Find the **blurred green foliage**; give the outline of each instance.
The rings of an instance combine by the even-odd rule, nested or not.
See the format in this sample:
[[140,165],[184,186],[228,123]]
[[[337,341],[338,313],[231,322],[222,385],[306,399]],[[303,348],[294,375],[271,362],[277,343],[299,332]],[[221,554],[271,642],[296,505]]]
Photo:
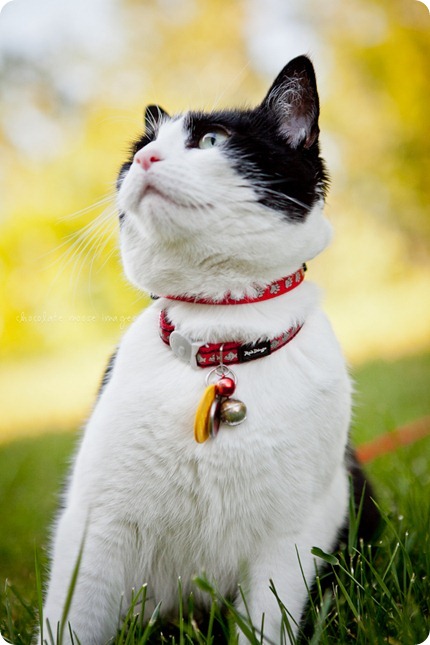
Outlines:
[[339,5],[338,24],[333,25],[330,35],[336,62],[331,88],[331,99],[325,107],[330,116],[330,126],[341,139],[342,155],[348,177],[348,190],[352,199],[356,199],[387,227],[396,226],[401,230],[408,245],[410,259],[420,262],[425,258],[428,263],[428,246],[430,239],[430,189],[428,178],[430,171],[430,123],[428,117],[429,84],[428,63],[430,52],[430,19],[428,10],[422,3],[405,0],[380,0],[376,2],[355,3],[356,8],[367,9],[373,17],[373,24],[365,23],[359,13],[357,24],[350,30],[341,26],[354,22],[354,10],[345,4]]

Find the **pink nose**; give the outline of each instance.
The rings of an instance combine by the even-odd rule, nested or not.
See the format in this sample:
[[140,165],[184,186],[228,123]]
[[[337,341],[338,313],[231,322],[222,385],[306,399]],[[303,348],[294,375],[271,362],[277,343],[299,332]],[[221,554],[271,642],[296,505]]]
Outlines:
[[145,146],[136,153],[134,157],[134,162],[140,165],[144,170],[148,170],[152,164],[156,162],[161,161],[161,157],[158,152],[155,151],[147,146]]

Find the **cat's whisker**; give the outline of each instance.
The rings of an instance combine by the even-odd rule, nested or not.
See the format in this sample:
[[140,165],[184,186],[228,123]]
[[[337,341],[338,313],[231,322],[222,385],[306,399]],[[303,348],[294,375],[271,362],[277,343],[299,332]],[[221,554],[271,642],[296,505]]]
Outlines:
[[297,199],[287,194],[277,191],[268,188],[264,186],[262,189],[266,194],[270,194],[281,202],[286,200],[292,203],[309,212],[312,210],[312,207]]
[[[119,253],[117,246],[113,246],[106,256],[103,262],[98,269],[97,273],[100,273],[112,258],[114,256]],[[115,234],[115,231],[112,231],[103,247],[102,252],[106,247],[107,245]]]
[[[90,205],[72,213],[63,216],[59,218],[59,221],[66,221],[77,218],[100,207],[115,201],[116,197],[113,191],[108,193],[99,200]],[[114,190],[114,185],[112,189]]]
[[157,112],[157,117],[151,110],[147,109],[145,112],[145,135],[150,138],[155,137],[161,124],[164,119],[168,118],[167,116],[159,106],[151,106],[156,108]]
[[87,257],[91,251],[93,242],[100,236],[102,239],[106,234],[106,224],[112,222],[115,231],[117,227],[116,218],[111,217],[116,213],[116,209],[106,210],[94,220],[72,235],[73,242],[71,244],[69,239],[64,242],[54,250],[67,246],[66,251],[58,258],[50,264],[51,267],[57,263],[60,263],[60,267],[52,281],[51,288],[68,267],[72,265],[70,280],[73,285],[77,262],[81,262],[81,267],[85,265]]
[[[103,240],[103,238],[106,234],[106,227],[102,228],[100,222],[99,225],[92,228],[89,234],[82,237],[79,243],[68,261],[68,264],[74,260],[74,267],[71,272],[71,276],[72,278],[74,273],[76,264],[80,262],[80,267],[78,273],[79,276],[87,260],[88,256],[96,250],[100,239]],[[103,223],[107,222],[107,218],[104,218]],[[97,245],[93,243],[97,241]]]
[[[91,291],[92,267],[99,248],[103,241],[103,237],[106,236],[106,231],[95,230],[85,242],[81,249],[74,254],[70,259],[70,261],[74,260],[72,268],[70,272],[70,277],[69,282],[75,297],[81,278],[81,276],[85,266],[88,265],[90,256],[93,255],[92,261],[89,266],[88,289],[89,293]],[[115,231],[111,231],[112,234]]]
[[69,281],[70,285],[76,284],[75,275],[76,270],[79,278],[82,266],[85,264],[85,260],[93,249],[93,243],[98,237],[100,233],[99,230],[93,230],[91,234],[80,239],[75,246],[71,247],[70,252],[60,271],[65,271],[67,267],[71,266]]
[[[101,258],[106,248],[114,237],[118,229],[115,226],[108,234],[104,236],[100,236],[96,243],[93,250],[92,257],[89,267],[88,274],[88,283],[87,288],[88,294],[91,299],[92,295],[92,291],[91,289],[95,260]],[[113,246],[107,254],[100,269],[104,267],[110,258],[117,250],[117,246],[113,244]]]
[[236,89],[242,84],[245,76],[249,69],[250,65],[249,61],[243,65],[243,66],[231,80],[222,90],[218,95],[213,104],[213,111],[217,110],[219,105],[222,101],[225,95],[230,92],[232,87]]
[[[92,230],[93,227],[100,226],[116,212],[116,207],[109,210],[106,207],[97,217],[75,231],[63,236],[63,241],[56,246],[40,256],[39,260],[51,255],[58,253],[63,247],[68,247],[87,233]],[[84,210],[92,211],[95,206],[93,205]],[[54,260],[54,262],[44,268],[48,268],[59,260]]]
[[68,255],[69,250],[73,248],[77,243],[93,230],[105,224],[105,222],[110,220],[115,213],[116,209],[109,210],[105,209],[101,214],[77,230],[64,236],[63,241],[55,247],[46,253],[42,255],[39,259],[58,253],[62,248],[67,247],[67,252],[43,268],[47,269]]
[[117,209],[111,208],[113,209],[106,209],[99,215],[94,219],[89,222],[75,231],[65,236],[66,243],[70,243],[71,240],[83,237],[85,234],[89,233],[94,229],[102,225],[106,221],[112,218],[116,210]]
[[286,200],[294,204],[307,211],[312,210],[312,207],[286,193],[285,193],[269,187],[276,183],[285,183],[285,179],[281,178],[279,180],[275,180],[271,178],[267,178],[267,183],[264,182],[264,177],[262,180],[261,175],[255,180],[254,184],[256,189],[260,189],[265,192],[282,201]]
[[[118,227],[114,227],[110,231],[104,238],[100,237],[96,247],[95,247],[93,256],[89,270],[89,275],[91,279],[94,266],[96,259],[101,258],[103,255],[106,249],[115,237],[118,231]],[[109,251],[103,262],[99,267],[97,272],[100,272],[107,263],[112,255],[117,252],[117,245],[115,244]]]

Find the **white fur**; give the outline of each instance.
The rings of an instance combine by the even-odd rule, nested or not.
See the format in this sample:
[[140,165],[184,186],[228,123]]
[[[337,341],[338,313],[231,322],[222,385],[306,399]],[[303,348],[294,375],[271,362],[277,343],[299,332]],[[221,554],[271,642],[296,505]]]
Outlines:
[[[121,600],[126,609],[132,589],[148,583],[148,595],[167,617],[177,610],[177,580],[180,575],[185,595],[190,592],[192,576],[205,572],[222,594],[235,594],[241,582],[256,627],[265,613],[265,637],[279,644],[281,614],[268,582],[272,579],[283,602],[298,623],[307,597],[297,555],[310,585],[315,568],[310,549],[315,545],[329,552],[346,517],[348,487],[344,459],[350,415],[350,385],[342,355],[327,319],[319,308],[318,289],[307,281],[290,293],[270,301],[234,306],[207,306],[160,299],[142,313],[122,338],[111,376],[86,427],[55,536],[51,578],[44,614],[53,626],[60,620],[68,585],[83,537],[85,546],[69,620],[83,645],[100,645],[115,634]],[[206,150],[185,148],[182,118],[162,124],[155,142],[149,144],[161,158],[146,172],[135,163],[125,177],[119,195],[119,206],[126,214],[120,235],[126,275],[138,286],[163,295],[187,293],[220,298],[228,291],[240,295],[295,270],[325,247],[331,234],[319,204],[303,223],[291,223],[258,202],[252,188],[232,170],[221,148]],[[242,425],[232,428],[222,425],[217,437],[198,445],[193,438],[193,418],[205,385],[206,369],[194,370],[174,356],[158,335],[159,310],[166,307],[175,326],[191,339],[204,342],[241,339],[247,341],[276,336],[299,320],[305,325],[293,341],[269,357],[233,367],[238,378],[237,397],[247,403],[248,417]],[[206,606],[210,598],[197,594],[197,601]],[[142,195],[148,185],[162,192]]]

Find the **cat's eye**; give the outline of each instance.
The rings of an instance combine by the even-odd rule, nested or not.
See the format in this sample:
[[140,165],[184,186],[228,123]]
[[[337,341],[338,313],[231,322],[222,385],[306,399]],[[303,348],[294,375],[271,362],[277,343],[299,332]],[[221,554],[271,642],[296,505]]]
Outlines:
[[225,142],[229,137],[229,133],[225,129],[220,127],[217,127],[212,129],[201,137],[198,143],[198,147],[201,149],[207,149],[219,146]]

